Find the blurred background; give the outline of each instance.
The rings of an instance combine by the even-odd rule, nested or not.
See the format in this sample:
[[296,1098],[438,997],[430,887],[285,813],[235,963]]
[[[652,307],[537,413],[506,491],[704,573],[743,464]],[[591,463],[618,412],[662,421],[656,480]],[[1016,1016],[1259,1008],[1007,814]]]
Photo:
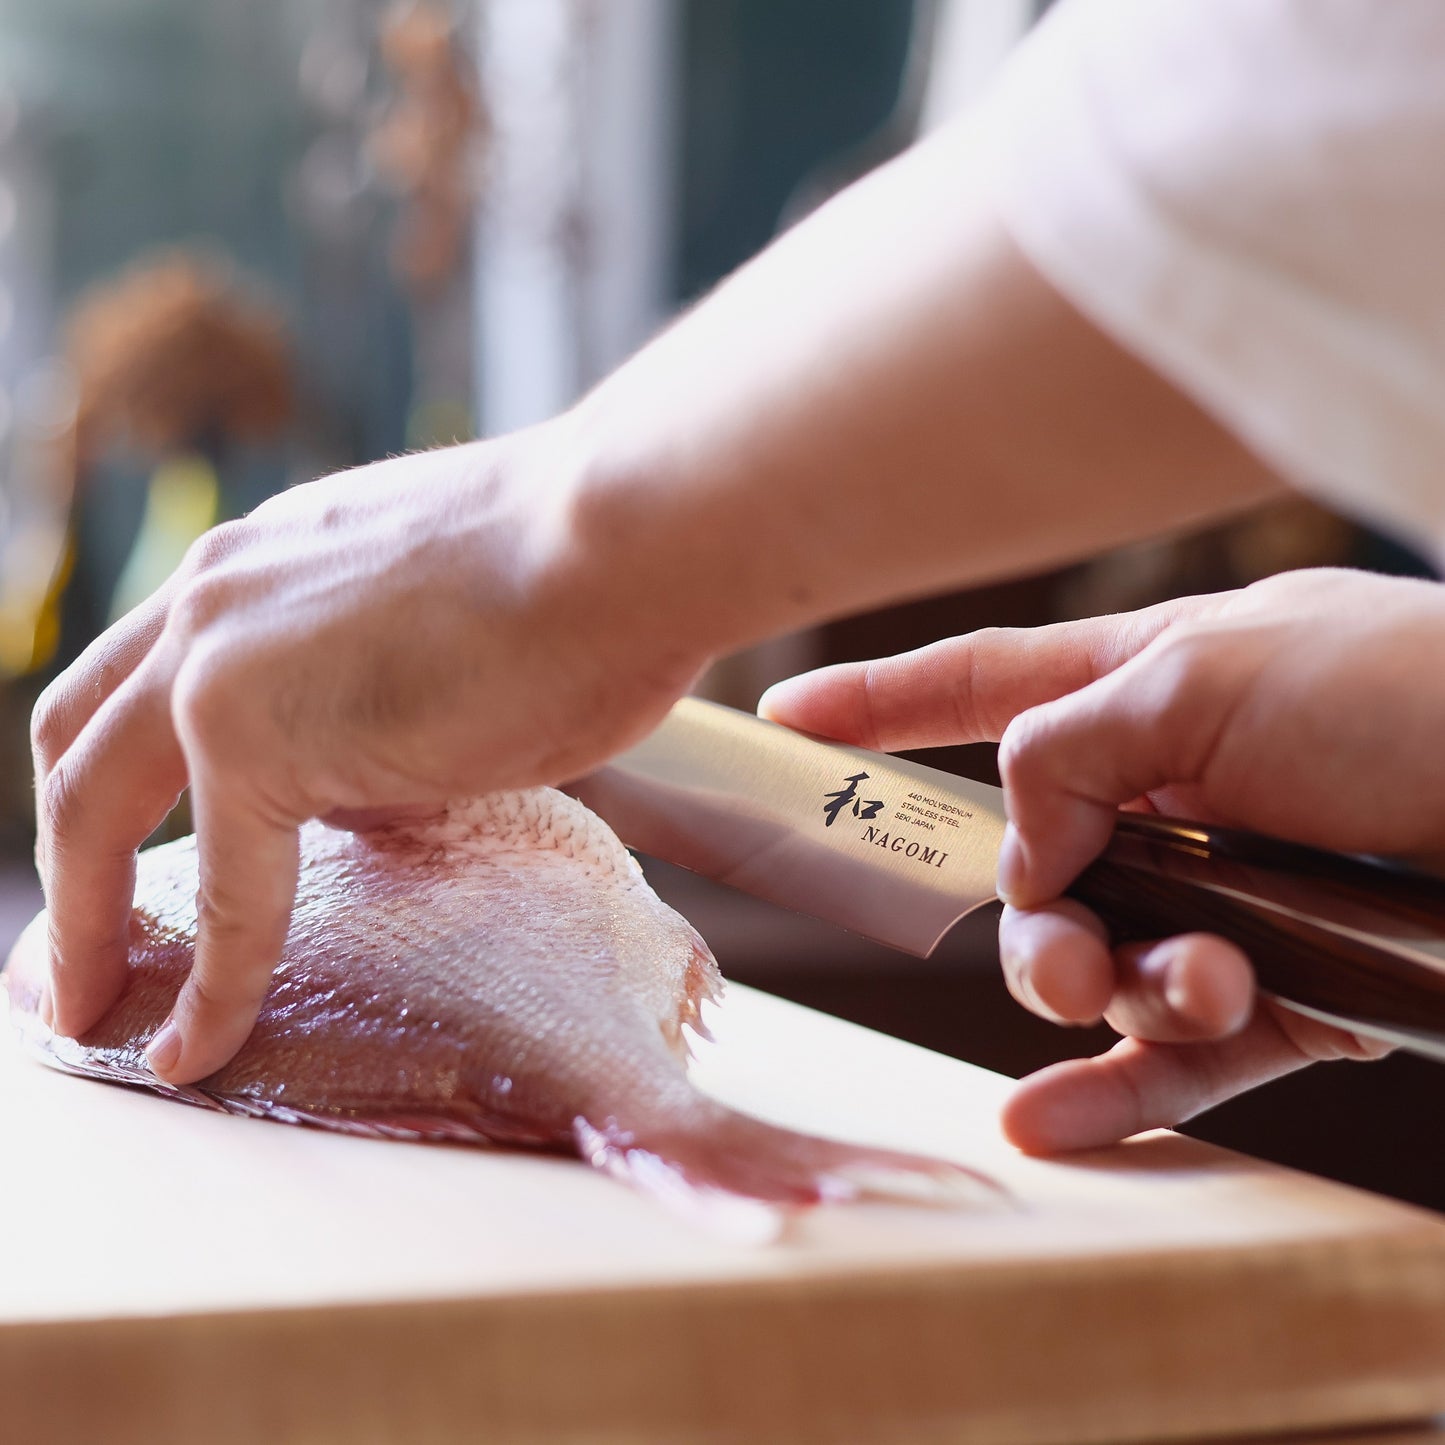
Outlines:
[[[160,585],[201,531],[294,483],[400,451],[509,430],[555,412],[790,222],[969,103],[1046,5],[1026,0],[291,0],[0,0],[0,946],[37,908],[26,719],[39,689],[101,629]],[[657,867],[656,882],[711,940],[727,974],[1010,1074],[1108,1045],[1107,1030],[1061,1032],[1026,1015],[1001,990],[988,911],[963,923],[932,961],[911,960]],[[1075,569],[836,622],[719,662],[703,689],[749,708],[767,683],[808,665],[900,650],[984,624],[1027,625],[1236,585],[1285,568],[1331,563],[1420,572],[1418,560],[1302,500],[1202,536],[1134,548]],[[1445,1072],[1410,1058],[1317,1068],[1217,1110],[1191,1130],[1234,1146],[1445,1208],[1445,1175],[1427,1147],[1445,1102]],[[928,761],[990,778],[991,751],[971,747]]]

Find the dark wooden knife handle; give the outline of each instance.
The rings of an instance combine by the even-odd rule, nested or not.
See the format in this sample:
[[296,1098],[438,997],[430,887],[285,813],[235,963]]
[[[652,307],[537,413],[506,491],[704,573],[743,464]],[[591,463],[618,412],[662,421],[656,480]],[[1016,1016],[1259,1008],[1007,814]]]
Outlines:
[[1107,853],[1083,873],[1068,892],[1100,916],[1116,942],[1143,941],[1197,930],[1222,936],[1240,947],[1252,961],[1261,988],[1280,998],[1366,1025],[1434,1034],[1445,1044],[1445,954],[1432,958],[1427,945],[1445,938],[1445,879],[1390,864],[1289,844],[1242,831],[1147,815],[1124,814]]

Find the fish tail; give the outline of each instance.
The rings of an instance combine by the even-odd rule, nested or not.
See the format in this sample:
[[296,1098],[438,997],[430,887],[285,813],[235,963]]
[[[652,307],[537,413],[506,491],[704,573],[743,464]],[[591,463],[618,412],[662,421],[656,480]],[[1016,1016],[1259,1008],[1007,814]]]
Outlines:
[[579,1117],[572,1125],[579,1152],[594,1164],[686,1214],[745,1217],[760,1204],[771,1213],[868,1197],[947,1205],[1006,1200],[1008,1191],[986,1174],[953,1162],[911,1153],[798,1133],[708,1101],[688,1111],[686,1122],[627,1128],[611,1118],[599,1126]]

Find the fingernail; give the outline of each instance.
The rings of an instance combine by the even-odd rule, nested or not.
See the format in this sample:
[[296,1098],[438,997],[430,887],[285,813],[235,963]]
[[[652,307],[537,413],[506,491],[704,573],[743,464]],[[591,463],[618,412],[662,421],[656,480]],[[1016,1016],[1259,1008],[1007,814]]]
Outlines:
[[1024,1006],[1032,1012],[1039,1013],[1043,1007],[1033,983],[1031,972],[1026,964],[1016,959],[1009,959],[1006,966],[1011,967],[1017,993]]
[[1186,971],[1180,960],[1172,951],[1164,963],[1164,1000],[1167,1007],[1175,1014],[1186,1017],[1190,1016],[1194,1001],[1193,996],[1185,975]]
[[168,1019],[155,1034],[145,1050],[147,1058],[153,1072],[163,1074],[171,1070],[179,1060],[182,1047],[181,1035],[174,1022]]
[[1000,958],[1006,975],[1012,978],[1015,995],[1025,1008],[1048,1021],[1059,1024],[1070,1022],[1044,1003],[1038,992],[1033,974],[1032,958],[1026,953],[1020,954],[1001,945]]
[[1039,1017],[1056,1025],[1069,1026],[1074,1022],[1044,1002],[1033,979],[1031,970],[1025,966],[1018,975],[1021,990],[1026,996],[1028,1008]]
[[1023,846],[1012,823],[1007,823],[1005,828],[999,851],[997,869],[997,892],[1005,902],[1014,903],[1014,898],[1025,882],[1027,866]]

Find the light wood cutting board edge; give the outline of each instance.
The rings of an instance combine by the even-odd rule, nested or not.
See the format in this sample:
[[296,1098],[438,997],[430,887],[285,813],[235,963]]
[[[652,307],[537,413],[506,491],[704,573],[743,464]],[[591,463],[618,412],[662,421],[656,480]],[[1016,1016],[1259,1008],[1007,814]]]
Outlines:
[[[1323,1272],[1320,1243],[1257,1255],[1172,1257],[1167,1272],[1147,1255],[1111,1267],[1064,1259],[1021,1292],[1018,1266],[879,1272],[825,1279],[614,1289],[469,1300],[40,1325],[0,1331],[0,1393],[11,1438],[103,1438],[111,1445],[202,1439],[220,1445],[468,1441],[533,1442],[669,1441],[681,1445],[749,1438],[821,1445],[872,1440],[977,1445],[1105,1445],[1414,1421],[1445,1408],[1445,1269],[1437,1230],[1360,1249],[1342,1283],[1337,1260]],[[1275,1303],[1267,1318],[1252,1303],[1257,1292]]]

